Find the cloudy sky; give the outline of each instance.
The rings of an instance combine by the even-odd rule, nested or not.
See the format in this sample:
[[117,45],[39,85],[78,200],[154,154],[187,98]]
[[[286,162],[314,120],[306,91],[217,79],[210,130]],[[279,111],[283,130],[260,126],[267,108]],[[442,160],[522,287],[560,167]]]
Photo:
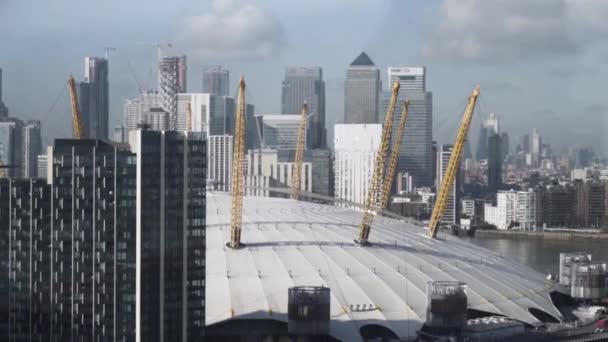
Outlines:
[[[42,119],[46,137],[70,135],[70,125],[66,79],[72,71],[77,79],[83,77],[83,57],[104,54],[104,46],[117,48],[110,56],[111,126],[121,124],[123,99],[138,94],[137,81],[150,88],[155,86],[156,42],[173,45],[165,53],[187,53],[189,60],[189,91],[196,92],[202,89],[201,68],[205,65],[225,64],[232,72],[233,89],[237,76],[244,73],[248,84],[248,101],[255,103],[257,113],[280,112],[280,87],[285,65],[319,65],[323,67],[327,90],[328,129],[343,117],[343,85],[347,65],[362,51],[366,51],[380,68],[386,87],[386,68],[390,65],[427,65],[427,88],[434,93],[434,138],[441,142],[452,141],[467,97],[475,84],[480,84],[482,93],[478,118],[493,111],[500,116],[502,129],[516,139],[532,127],[539,127],[542,135],[556,148],[592,146],[598,151],[608,155],[607,122],[608,96],[604,93],[608,75],[608,0],[224,0],[109,0],[99,1],[65,0],[0,0],[0,67],[4,72],[4,101],[16,117]],[[477,122],[471,132],[477,131]]]

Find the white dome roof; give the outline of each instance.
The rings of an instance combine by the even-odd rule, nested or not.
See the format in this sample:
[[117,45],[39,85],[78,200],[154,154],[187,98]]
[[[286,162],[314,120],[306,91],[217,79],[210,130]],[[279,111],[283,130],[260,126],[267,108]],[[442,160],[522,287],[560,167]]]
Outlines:
[[[346,341],[360,340],[359,329],[368,324],[382,325],[403,338],[414,336],[425,320],[427,303],[426,283],[430,281],[457,281],[466,283],[469,308],[505,315],[533,325],[540,323],[536,317],[530,314],[529,308],[539,309],[562,321],[562,316],[552,303],[548,293],[559,288],[541,274],[498,254],[441,232],[436,240],[427,239],[425,228],[409,223],[384,217],[376,217],[370,236],[371,246],[362,247],[352,242],[357,235],[362,213],[332,206],[274,198],[245,197],[244,204],[242,239],[247,248],[233,250],[224,246],[229,239],[230,211],[230,196],[222,193],[207,193],[206,325],[210,325],[233,318],[252,319],[273,319],[286,322],[288,288],[294,286],[325,286],[331,288],[331,336]],[[370,305],[377,309],[369,311],[352,311],[351,307]]]

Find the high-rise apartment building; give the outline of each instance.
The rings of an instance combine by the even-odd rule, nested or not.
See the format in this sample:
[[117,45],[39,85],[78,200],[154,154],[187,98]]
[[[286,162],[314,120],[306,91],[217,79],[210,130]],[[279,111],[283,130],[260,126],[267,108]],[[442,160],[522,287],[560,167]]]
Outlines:
[[503,230],[516,226],[520,229],[525,230],[530,230],[536,228],[538,219],[538,200],[537,192],[532,189],[522,191],[498,191],[496,198],[496,207],[489,203],[484,204],[484,220],[488,223],[494,225],[499,229]]
[[[425,86],[425,67],[389,67],[389,79],[393,82],[398,81],[400,85],[399,94],[394,114],[394,122],[391,137],[391,145],[394,144],[394,140],[397,135],[398,123],[401,118],[404,100],[409,99],[410,103],[403,139],[400,146],[399,157],[396,173],[408,173],[412,178],[414,187],[432,186],[434,182],[433,174],[432,131],[433,101],[431,92],[427,92]],[[380,109],[380,120],[383,121],[390,103],[391,92],[385,90],[382,94]]]
[[325,85],[321,67],[300,67],[288,67],[285,72],[285,77],[282,83],[282,98],[281,107],[282,113],[286,113],[293,114],[301,112],[303,104],[307,103],[310,117],[310,145],[313,149],[326,147],[325,104]]
[[208,166],[207,183],[212,189],[222,191],[230,191],[231,187],[231,177],[233,158],[233,135],[210,135],[208,141]]
[[378,124],[335,124],[334,129],[334,175],[335,197],[341,199],[361,204],[365,204],[369,189],[369,185],[373,172],[375,159],[379,148],[382,131],[382,125]]
[[47,154],[41,154],[37,156],[37,173],[36,178],[47,180],[48,174],[48,158]]
[[136,325],[135,341],[198,341],[202,340],[205,323],[205,200],[207,148],[203,133],[198,132],[137,130],[130,133],[129,141],[132,150],[136,155],[136,174],[138,179],[135,192],[136,220],[134,227],[136,257],[135,292],[136,304],[134,309]]
[[[257,196],[268,196],[272,192],[266,189],[260,189],[255,187],[264,187],[289,188],[292,186],[293,178],[295,152],[291,150],[265,149],[253,149],[248,151],[246,158],[246,194]],[[310,151],[305,151],[301,174],[301,191],[311,192],[314,180],[312,177],[312,168]],[[287,196],[283,193],[282,196]]]
[[347,71],[345,86],[344,123],[349,124],[375,124],[379,122],[378,112],[381,87],[380,71],[366,53],[362,52],[351,64]]
[[85,68],[84,81],[79,83],[79,102],[83,124],[85,129],[85,136],[91,138],[108,139],[109,130],[109,68],[107,59],[99,57],[85,57]]
[[18,120],[14,120],[12,121],[8,121],[0,122],[0,159],[3,165],[6,167],[5,172],[8,177],[17,177],[21,176],[20,168],[21,164],[22,150],[21,138],[22,130],[22,123]]
[[182,56],[168,56],[161,59],[159,67],[159,91],[161,103],[161,108],[169,114],[170,128],[172,131],[177,129],[178,94],[187,92],[186,81],[187,72],[186,59],[186,55]]
[[136,98],[126,99],[123,108],[123,126],[126,131],[136,130],[139,125],[149,125],[149,123],[144,121],[143,114],[148,112],[162,110],[160,94],[154,90],[139,94]]
[[[454,180],[454,184],[451,185],[448,198],[441,221],[442,224],[451,225],[458,223],[457,190],[458,175]],[[439,146],[437,154],[437,179],[436,188],[438,193],[442,185],[452,152],[454,146],[446,144],[443,144]]]
[[230,96],[229,70],[221,66],[215,66],[211,67],[203,67],[203,93],[207,93],[213,96]]

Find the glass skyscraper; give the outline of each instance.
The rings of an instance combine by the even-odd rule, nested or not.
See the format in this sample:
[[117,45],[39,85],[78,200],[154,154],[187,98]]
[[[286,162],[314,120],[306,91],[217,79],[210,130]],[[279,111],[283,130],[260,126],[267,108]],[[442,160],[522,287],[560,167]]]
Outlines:
[[379,100],[381,88],[380,72],[366,53],[362,52],[351,64],[347,71],[347,75],[345,85],[344,123],[365,124],[378,123],[379,118],[378,114]]
[[79,102],[83,122],[85,129],[85,136],[89,138],[107,139],[109,132],[109,76],[108,59],[97,57],[85,57],[85,76],[84,81],[79,84]]

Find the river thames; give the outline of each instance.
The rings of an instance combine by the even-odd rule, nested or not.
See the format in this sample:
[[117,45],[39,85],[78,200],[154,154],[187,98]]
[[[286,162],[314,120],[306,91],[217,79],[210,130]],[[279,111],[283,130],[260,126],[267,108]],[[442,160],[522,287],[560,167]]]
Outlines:
[[592,260],[608,262],[608,240],[603,240],[583,239],[561,240],[527,239],[489,238],[462,238],[475,244],[497,252],[504,256],[525,264],[543,274],[557,274],[559,270],[559,254],[563,252],[584,252],[592,255]]

